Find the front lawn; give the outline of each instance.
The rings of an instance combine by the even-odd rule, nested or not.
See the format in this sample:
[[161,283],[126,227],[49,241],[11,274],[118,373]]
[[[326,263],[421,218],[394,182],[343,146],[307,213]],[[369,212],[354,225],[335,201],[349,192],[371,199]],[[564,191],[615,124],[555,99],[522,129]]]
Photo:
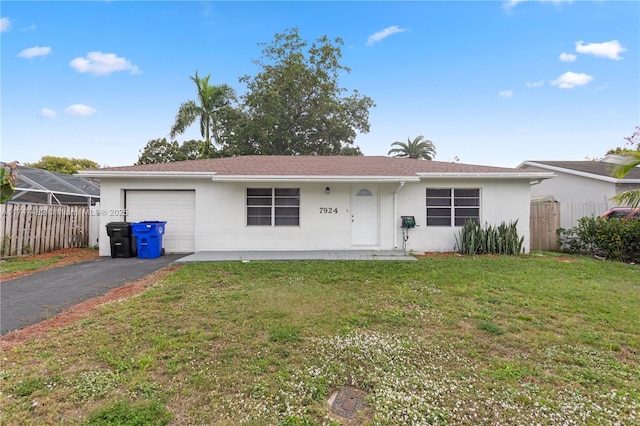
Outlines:
[[367,407],[353,423],[384,425],[411,424],[640,424],[640,266],[547,254],[516,257],[439,257],[410,262],[272,262],[187,264],[137,296],[101,306],[97,312],[65,328],[50,331],[47,336],[4,351],[0,377],[0,423],[4,425],[43,424],[162,424],[185,425],[210,424],[295,425],[332,423],[327,400],[332,392],[349,385],[367,393]]

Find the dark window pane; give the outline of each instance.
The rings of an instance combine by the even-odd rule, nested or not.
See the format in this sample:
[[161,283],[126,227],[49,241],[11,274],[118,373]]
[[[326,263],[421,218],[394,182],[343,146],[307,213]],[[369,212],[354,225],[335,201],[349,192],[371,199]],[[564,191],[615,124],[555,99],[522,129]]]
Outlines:
[[276,198],[275,201],[275,205],[278,206],[297,206],[301,203],[300,202],[299,198]]
[[290,217],[284,216],[286,217],[276,217],[275,224],[277,226],[298,226],[299,224],[299,219],[296,215],[296,217]]
[[438,189],[428,188],[427,187],[426,192],[427,197],[436,197],[440,198],[447,197],[451,197],[451,189]]
[[433,216],[444,217],[450,217],[451,215],[451,209],[447,208],[427,208],[427,216],[429,217]]
[[451,199],[449,198],[427,198],[427,206],[450,206],[451,204]]
[[297,207],[276,207],[276,217],[281,216],[298,216],[299,214],[299,208]]
[[455,189],[454,191],[454,195],[456,198],[459,197],[467,197],[478,198],[479,196],[479,189]]
[[298,197],[299,195],[299,188],[275,188],[275,193],[276,197],[281,196]]
[[454,206],[479,206],[479,199],[475,198],[455,198]]
[[272,194],[272,189],[270,188],[247,188],[247,195],[248,197],[253,196],[271,196]]
[[247,210],[248,215],[253,216],[271,216],[271,207],[248,207]]
[[252,206],[256,206],[260,205],[267,206],[271,206],[271,197],[267,198],[247,198],[247,205]]
[[455,211],[455,216],[457,217],[461,217],[478,218],[479,216],[479,209],[477,208],[456,208]]
[[266,217],[256,216],[255,217],[249,216],[247,219],[247,225],[250,226],[270,226],[271,224],[271,219],[270,217]]

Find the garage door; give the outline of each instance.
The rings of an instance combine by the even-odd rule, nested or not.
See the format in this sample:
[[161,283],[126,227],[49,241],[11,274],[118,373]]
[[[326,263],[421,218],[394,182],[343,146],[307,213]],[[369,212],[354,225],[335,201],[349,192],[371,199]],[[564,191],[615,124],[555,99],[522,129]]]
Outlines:
[[132,222],[155,220],[167,222],[163,242],[166,253],[192,253],[195,249],[195,191],[157,190],[126,190],[126,207],[128,212],[127,221]]

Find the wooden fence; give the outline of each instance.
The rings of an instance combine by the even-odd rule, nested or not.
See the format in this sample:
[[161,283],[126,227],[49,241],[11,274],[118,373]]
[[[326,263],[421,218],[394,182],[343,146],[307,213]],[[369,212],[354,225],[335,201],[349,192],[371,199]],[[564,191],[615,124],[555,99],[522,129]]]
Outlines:
[[558,240],[559,236],[557,231],[560,227],[560,205],[556,202],[533,202],[530,206],[530,250],[542,250],[555,251],[559,250],[559,245]]
[[83,206],[60,206],[17,204],[2,204],[0,208],[1,215],[0,222],[0,254],[4,257],[43,253],[61,249],[88,246],[90,208]]

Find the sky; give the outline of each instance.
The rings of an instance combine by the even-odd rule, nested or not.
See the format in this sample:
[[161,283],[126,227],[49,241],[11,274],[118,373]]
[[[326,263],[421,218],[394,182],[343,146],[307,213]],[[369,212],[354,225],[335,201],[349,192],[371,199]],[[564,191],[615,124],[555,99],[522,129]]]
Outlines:
[[[269,43],[276,34],[297,26],[301,37],[310,42],[324,35],[344,40],[342,63],[352,71],[340,77],[340,86],[371,97],[377,105],[370,112],[370,133],[358,135],[355,141],[365,155],[387,155],[392,143],[422,135],[436,146],[436,161],[515,167],[527,160],[583,160],[603,157],[607,150],[623,145],[640,121],[640,1],[553,1],[513,0],[503,1],[321,2],[87,1],[2,1],[0,6],[1,52],[1,161],[34,162],[47,155],[90,159],[103,166],[134,165],[147,141],[168,136],[180,103],[197,98],[190,76],[211,74],[211,84],[229,84],[241,96],[247,88],[239,79],[260,71],[253,61],[261,57],[261,43]],[[176,140],[202,139],[197,123]]]

